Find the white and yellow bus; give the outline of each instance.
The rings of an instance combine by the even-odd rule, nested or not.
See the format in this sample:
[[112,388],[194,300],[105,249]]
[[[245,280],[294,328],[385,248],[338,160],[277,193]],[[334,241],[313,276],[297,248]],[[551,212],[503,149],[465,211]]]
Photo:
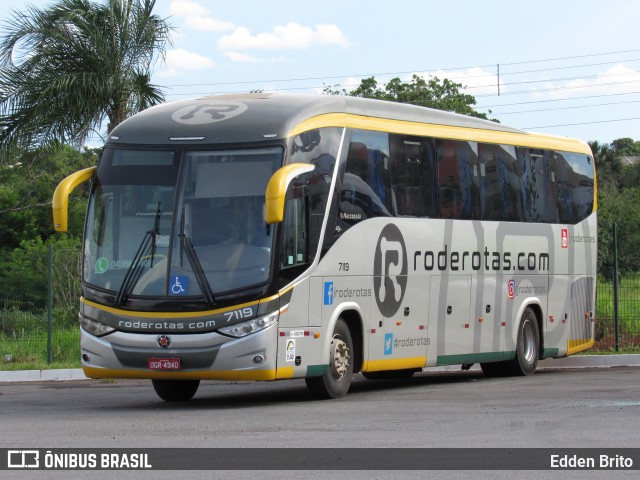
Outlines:
[[369,378],[408,376],[430,366],[479,363],[486,375],[532,375],[540,358],[567,356],[593,346],[596,272],[596,192],[594,163],[589,147],[580,140],[528,133],[493,122],[415,106],[341,96],[250,94],[208,97],[162,104],[129,118],[110,134],[97,168],[80,171],[61,182],[53,198],[55,229],[66,231],[68,193],[83,181],[93,179],[83,247],[84,266],[80,310],[82,368],[89,378],[151,378],[157,394],[165,400],[187,400],[195,394],[201,380],[268,380],[304,378],[312,393],[324,398],[344,397],[357,371]]

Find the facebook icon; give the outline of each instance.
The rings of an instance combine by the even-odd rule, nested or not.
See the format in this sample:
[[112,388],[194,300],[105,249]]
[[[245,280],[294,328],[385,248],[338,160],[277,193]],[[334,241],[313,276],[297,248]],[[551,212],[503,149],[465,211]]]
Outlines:
[[331,305],[333,304],[334,292],[334,286],[333,282],[324,282],[324,305]]

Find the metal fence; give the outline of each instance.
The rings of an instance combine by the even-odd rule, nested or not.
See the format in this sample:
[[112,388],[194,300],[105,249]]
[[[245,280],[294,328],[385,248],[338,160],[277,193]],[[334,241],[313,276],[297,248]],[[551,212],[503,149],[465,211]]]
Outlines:
[[[0,255],[0,369],[4,369],[7,362],[18,362],[22,364],[49,362],[79,364],[79,329],[77,319],[78,300],[80,295],[81,248],[79,241],[70,239],[46,245],[41,242],[32,242],[28,248]],[[611,258],[606,261],[612,268],[602,268],[605,274],[599,276],[597,286],[596,321],[596,340],[595,349],[604,350],[640,349],[640,273],[625,270],[626,260],[621,268],[617,268],[616,234],[611,242],[602,242],[600,248],[607,244],[611,251]]]
[[596,342],[594,348],[600,350],[624,351],[626,349],[640,349],[640,273],[627,273],[618,276],[617,289],[612,279],[600,278],[597,289],[596,328]]
[[17,362],[22,365],[52,363],[79,364],[80,353],[77,313],[80,290],[79,276],[80,248],[77,242],[64,241],[55,246],[34,242],[26,248],[7,253],[0,257],[2,268],[0,272],[0,369],[5,369],[7,363]]

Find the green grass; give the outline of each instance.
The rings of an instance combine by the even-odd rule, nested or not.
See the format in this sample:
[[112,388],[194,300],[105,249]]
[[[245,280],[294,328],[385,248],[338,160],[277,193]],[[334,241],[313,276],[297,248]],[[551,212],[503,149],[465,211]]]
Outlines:
[[[29,327],[17,322],[12,323],[12,328],[8,328],[6,323],[0,333],[0,370],[17,370],[63,368],[80,368],[79,327],[55,328],[52,333],[51,350],[51,363],[48,363],[48,337],[46,324],[39,319],[36,324]],[[23,323],[30,320],[35,322],[35,319],[22,318]]]
[[640,354],[640,345],[630,346],[625,346],[620,348],[620,351],[615,351],[614,347],[607,349],[593,349],[578,353],[577,355],[606,355],[629,354]]
[[40,361],[34,362],[12,362],[8,363],[4,362],[0,364],[0,370],[5,371],[34,370],[64,369],[72,369],[81,368],[81,363],[79,360],[75,362],[56,362],[48,363]]
[[[618,311],[620,340],[625,349],[630,348],[635,354],[640,348],[640,304],[640,274],[628,274],[621,278],[618,293],[619,304]],[[615,336],[615,332],[613,288],[612,282],[599,278],[597,288],[596,321],[596,340],[611,339]]]

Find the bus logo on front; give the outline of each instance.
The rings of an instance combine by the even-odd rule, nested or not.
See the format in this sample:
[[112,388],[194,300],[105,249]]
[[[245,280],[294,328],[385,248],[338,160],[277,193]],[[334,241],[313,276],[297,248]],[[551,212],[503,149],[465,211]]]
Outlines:
[[331,305],[333,304],[334,294],[334,283],[332,282],[324,282],[324,305]]

